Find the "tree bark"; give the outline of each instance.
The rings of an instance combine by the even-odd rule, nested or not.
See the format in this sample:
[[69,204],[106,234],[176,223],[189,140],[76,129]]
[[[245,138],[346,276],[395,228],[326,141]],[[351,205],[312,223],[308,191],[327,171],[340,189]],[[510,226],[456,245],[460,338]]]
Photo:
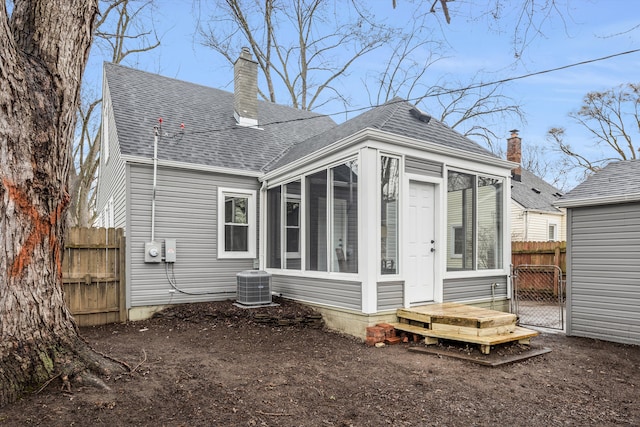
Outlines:
[[79,338],[75,322],[65,306],[63,298],[61,261],[65,226],[65,211],[69,202],[68,185],[69,159],[76,118],[81,78],[87,60],[97,9],[97,0],[42,0],[24,1],[16,0],[10,18],[4,1],[0,6],[0,407],[57,375],[67,378],[88,368],[115,367],[104,363]]

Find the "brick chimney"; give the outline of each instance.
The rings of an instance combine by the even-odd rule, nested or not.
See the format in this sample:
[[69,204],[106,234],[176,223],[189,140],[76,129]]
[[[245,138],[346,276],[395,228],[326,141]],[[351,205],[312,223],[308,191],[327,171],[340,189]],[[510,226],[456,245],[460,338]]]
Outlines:
[[507,139],[507,160],[517,163],[519,165],[512,170],[512,179],[516,181],[521,181],[522,170],[521,167],[522,154],[521,147],[521,139],[518,135],[518,130],[515,129],[510,131],[511,135],[509,139]]
[[248,47],[243,47],[240,55],[234,64],[234,116],[238,125],[250,127],[258,125],[257,91],[257,72],[258,64],[253,59]]

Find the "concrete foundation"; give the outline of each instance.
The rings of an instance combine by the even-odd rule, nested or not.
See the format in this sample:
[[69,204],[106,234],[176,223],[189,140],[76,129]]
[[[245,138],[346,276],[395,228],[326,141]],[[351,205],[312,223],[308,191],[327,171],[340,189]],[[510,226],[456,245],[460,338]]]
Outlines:
[[385,323],[397,321],[396,310],[381,313],[371,314],[365,314],[358,312],[349,310],[319,306],[312,304],[304,303],[311,306],[322,315],[324,323],[328,328],[345,334],[354,336],[363,340],[366,338],[366,327],[374,325],[378,323]]
[[[304,304],[309,305],[322,314],[325,325],[330,329],[360,338],[364,340],[366,337],[366,327],[382,323],[397,322],[396,310],[387,311],[374,314],[364,314],[356,311],[317,305],[309,303]],[[498,311],[509,312],[510,304],[510,300],[504,300],[473,302],[462,302],[462,304],[494,310]]]
[[131,307],[128,312],[128,321],[138,321],[147,319],[152,317],[156,313],[160,311],[169,306],[170,305],[159,305],[155,306],[151,306]]

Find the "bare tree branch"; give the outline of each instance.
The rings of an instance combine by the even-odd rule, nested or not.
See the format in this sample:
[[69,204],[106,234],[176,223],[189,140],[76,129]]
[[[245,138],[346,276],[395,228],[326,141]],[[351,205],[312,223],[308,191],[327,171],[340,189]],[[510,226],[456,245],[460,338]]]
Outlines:
[[310,110],[331,100],[345,101],[345,95],[338,95],[330,88],[348,73],[360,59],[385,45],[394,33],[391,28],[375,22],[363,6],[361,11],[351,3],[340,4],[321,0],[297,0],[289,2],[274,0],[266,0],[262,3],[246,0],[218,0],[217,7],[221,12],[210,19],[208,27],[200,30],[204,44],[223,56],[231,65],[237,56],[239,47],[245,44],[249,46],[265,78],[266,90],[260,90],[270,102],[276,102],[278,96],[286,96],[286,102],[297,108]]
[[[100,108],[102,99],[88,95],[88,87],[83,89],[82,102],[78,110],[78,120],[75,139],[72,151],[72,166],[70,170],[70,183],[71,205],[68,211],[69,225],[90,226],[95,218],[95,184],[100,157]],[[114,63],[120,63],[129,56],[150,51],[159,46],[160,42],[154,32],[148,29],[148,18],[145,14],[153,5],[153,1],[117,0],[101,2],[103,10],[97,21],[98,26],[94,31],[97,48],[91,53],[106,51],[105,55]]]
[[577,152],[565,140],[565,130],[561,128],[553,128],[548,131],[547,137],[565,157],[566,164],[587,174],[597,171],[611,161],[620,160],[638,159],[640,147],[637,142],[640,138],[640,84],[629,83],[601,92],[596,91],[588,93],[583,99],[583,103],[579,110],[569,113],[570,117],[592,136],[594,150],[590,150],[589,154]]
[[[425,109],[452,128],[473,139],[480,140],[492,153],[499,153],[501,145],[495,141],[503,141],[501,137],[494,133],[495,123],[503,123],[507,121],[512,123],[525,122],[525,116],[519,103],[503,94],[504,85],[499,85],[475,89],[471,88],[472,84],[457,81],[453,83],[445,83],[431,87],[423,99]],[[459,91],[449,91],[448,86],[467,88]]]

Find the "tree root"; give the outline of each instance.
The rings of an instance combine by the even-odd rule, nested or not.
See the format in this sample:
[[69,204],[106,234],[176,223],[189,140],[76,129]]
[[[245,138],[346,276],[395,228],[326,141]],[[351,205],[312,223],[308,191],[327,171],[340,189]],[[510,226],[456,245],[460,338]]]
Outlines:
[[[111,361],[125,368],[128,372],[132,372],[132,367],[131,369],[130,365],[125,362],[98,351],[92,348],[90,344],[81,336],[79,336],[79,337],[86,346],[91,352],[96,354],[100,356],[100,357]],[[146,353],[145,355],[145,361],[146,359]]]
[[111,391],[111,389],[104,381],[101,377],[109,377],[113,375],[132,371],[131,367],[126,363],[103,354],[91,348],[87,342],[80,338],[72,344],[63,345],[61,350],[56,354],[55,363],[58,368],[58,372],[47,380],[34,394],[38,394],[57,378],[61,378],[61,384],[60,388],[63,392],[72,393],[72,382],[92,387],[106,391]]
[[[89,371],[84,371],[75,377],[75,381],[79,383],[89,385],[95,388],[100,389],[106,391],[111,391],[111,388],[100,378]],[[69,390],[66,391],[70,391],[70,383],[69,386]]]

